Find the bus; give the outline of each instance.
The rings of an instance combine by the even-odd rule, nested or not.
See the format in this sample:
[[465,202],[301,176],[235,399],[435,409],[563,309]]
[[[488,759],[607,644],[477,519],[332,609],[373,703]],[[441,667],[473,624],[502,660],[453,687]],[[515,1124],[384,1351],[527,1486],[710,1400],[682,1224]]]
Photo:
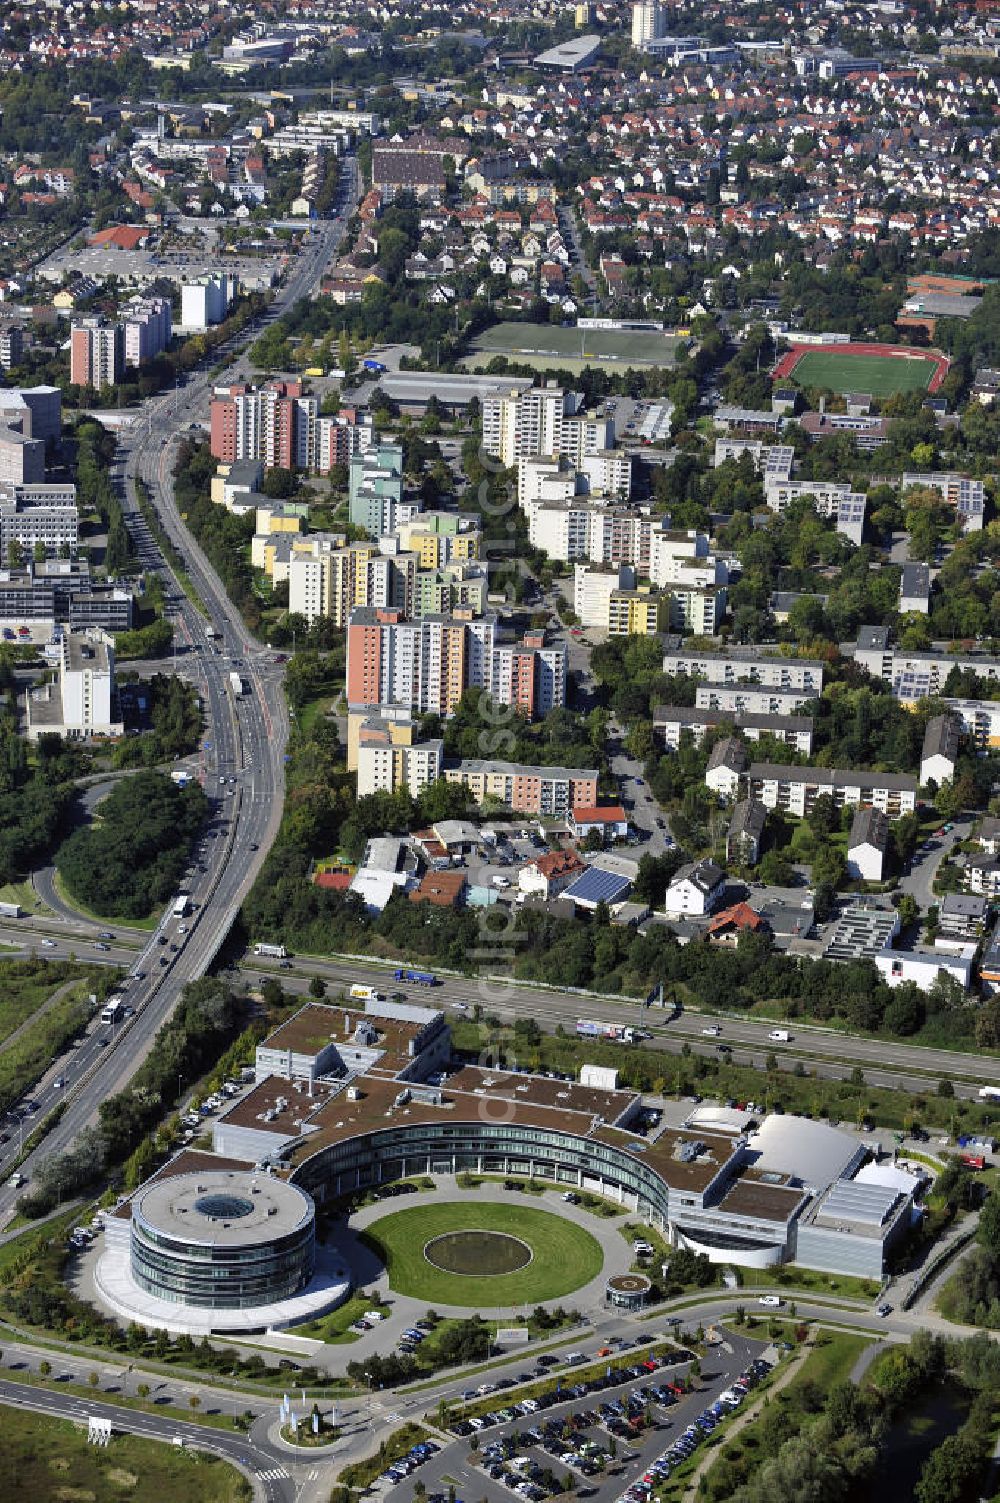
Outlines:
[[190,908],[190,895],[185,892],[181,892],[177,896],[174,902],[172,910],[172,917],[175,919],[180,919],[186,916]]
[[113,1026],[121,1020],[124,1012],[125,1004],[124,999],[119,997],[109,998],[100,1015],[100,1020],[102,1024]]

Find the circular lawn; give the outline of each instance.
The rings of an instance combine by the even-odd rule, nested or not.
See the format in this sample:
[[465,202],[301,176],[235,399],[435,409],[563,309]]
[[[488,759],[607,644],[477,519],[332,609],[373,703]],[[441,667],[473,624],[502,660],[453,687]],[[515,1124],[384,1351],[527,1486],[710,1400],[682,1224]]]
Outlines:
[[[600,1275],[604,1257],[596,1239],[574,1223],[547,1211],[503,1203],[472,1204],[447,1202],[392,1213],[369,1225],[361,1235],[386,1266],[391,1289],[429,1303],[479,1307],[535,1304],[566,1296]],[[494,1271],[511,1265],[499,1254],[520,1244],[514,1272]]]

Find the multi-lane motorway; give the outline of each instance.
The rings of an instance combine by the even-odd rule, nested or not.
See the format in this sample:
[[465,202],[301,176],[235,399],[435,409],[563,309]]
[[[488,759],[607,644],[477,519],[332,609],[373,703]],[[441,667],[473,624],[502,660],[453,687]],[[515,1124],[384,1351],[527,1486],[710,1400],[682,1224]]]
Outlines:
[[[206,974],[275,836],[281,817],[288,724],[279,665],[252,640],[211,565],[182,523],[173,499],[172,462],[176,436],[206,412],[212,386],[227,377],[195,372],[184,388],[150,399],[120,443],[113,476],[141,563],[162,577],[167,608],[178,637],[198,663],[198,683],[205,711],[204,786],[212,807],[212,824],[190,886],[194,912],[182,922],[166,916],[139,952],[132,952],[128,1001],[136,1011],[114,1035],[99,1029],[55,1065],[46,1081],[64,1080],[58,1089],[48,1083],[36,1122],[57,1097],[66,1104],[64,1114],[21,1168],[29,1179],[39,1160],[69,1147],[79,1132],[95,1119],[100,1102],[122,1088],[145,1056],[185,984]],[[349,190],[337,218],[316,224],[286,281],[261,321],[270,322],[315,288],[341,237],[356,194],[356,171],[350,163]],[[137,505],[136,480],[144,480],[162,527],[182,555],[199,606],[188,598],[171,572]],[[12,1218],[18,1191],[7,1182],[0,1190],[0,1227]],[[234,699],[228,683],[234,665],[245,681],[246,693]],[[239,359],[233,343],[221,352]],[[2,1145],[9,1156],[17,1143]],[[69,948],[64,940],[53,953]]]
[[[695,1053],[716,1054],[720,1046],[731,1051],[732,1061],[761,1067],[772,1052],[786,1070],[800,1060],[808,1070],[826,1078],[844,1078],[860,1067],[867,1083],[917,1091],[933,1090],[941,1077],[954,1079],[956,1096],[975,1097],[980,1083],[1000,1084],[1000,1059],[995,1055],[963,1052],[842,1034],[797,1020],[786,1025],[791,1039],[786,1043],[769,1040],[774,1021],[724,1017],[687,1010],[673,1017],[669,1009],[645,1008],[637,1001],[507,982],[503,975],[468,978],[438,973],[439,984],[433,989],[396,985],[389,967],[352,958],[295,957],[291,973],[257,962],[251,974],[272,970],[287,989],[306,988],[307,978],[317,974],[337,989],[359,982],[376,986],[384,992],[406,991],[411,1001],[446,1008],[457,1017],[471,1017],[476,1004],[508,1026],[519,1017],[533,1018],[544,1030],[552,1031],[559,1025],[572,1034],[577,1018],[629,1024],[649,1032],[645,1047],[677,1053],[686,1045]],[[707,1038],[704,1028],[718,1024],[720,1035]],[[484,1026],[484,1049],[492,1031]]]

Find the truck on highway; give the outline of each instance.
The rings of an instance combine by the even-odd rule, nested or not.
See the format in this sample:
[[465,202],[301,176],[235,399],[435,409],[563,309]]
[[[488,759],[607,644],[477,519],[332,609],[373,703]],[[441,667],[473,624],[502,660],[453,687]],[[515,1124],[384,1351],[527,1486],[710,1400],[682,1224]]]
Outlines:
[[370,986],[358,984],[351,985],[349,996],[354,1000],[371,1001],[376,1001],[381,1000],[380,995],[376,988]]
[[789,1031],[782,1029],[774,1029],[769,1032],[768,1037],[771,1042],[782,1042],[786,1043],[790,1041],[791,1037]]
[[577,1034],[581,1037],[601,1039],[605,1041],[630,1044],[636,1040],[636,1031],[629,1025],[588,1020],[578,1019],[576,1025]]
[[0,902],[0,918],[16,919],[22,917],[22,910],[20,905],[15,902]]
[[255,956],[283,959],[287,958],[288,953],[286,947],[282,944],[256,943],[253,948],[253,952]]
[[433,987],[439,984],[435,975],[406,968],[400,968],[395,971],[395,978],[396,982],[402,982]]
[[229,675],[229,679],[231,691],[236,698],[241,697],[245,691],[245,687],[244,680],[238,672],[232,671]]
[[190,895],[186,892],[180,892],[175,899],[172,908],[172,918],[177,919],[181,919],[185,917],[190,910]]
[[980,1099],[990,1101],[996,1101],[1000,1100],[1000,1086],[988,1086],[981,1087],[978,1093]]

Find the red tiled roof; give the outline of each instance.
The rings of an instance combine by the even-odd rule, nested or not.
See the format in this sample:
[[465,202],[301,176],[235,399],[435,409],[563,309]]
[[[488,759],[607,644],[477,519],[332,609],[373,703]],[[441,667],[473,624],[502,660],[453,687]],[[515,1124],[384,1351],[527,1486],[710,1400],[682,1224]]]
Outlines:
[[600,807],[574,806],[571,816],[576,824],[590,823],[624,823],[627,819],[626,812],[622,806],[604,806]]
[[707,928],[707,933],[711,935],[721,929],[730,927],[755,932],[766,927],[765,920],[745,902],[740,902],[720,912],[712,919]]

